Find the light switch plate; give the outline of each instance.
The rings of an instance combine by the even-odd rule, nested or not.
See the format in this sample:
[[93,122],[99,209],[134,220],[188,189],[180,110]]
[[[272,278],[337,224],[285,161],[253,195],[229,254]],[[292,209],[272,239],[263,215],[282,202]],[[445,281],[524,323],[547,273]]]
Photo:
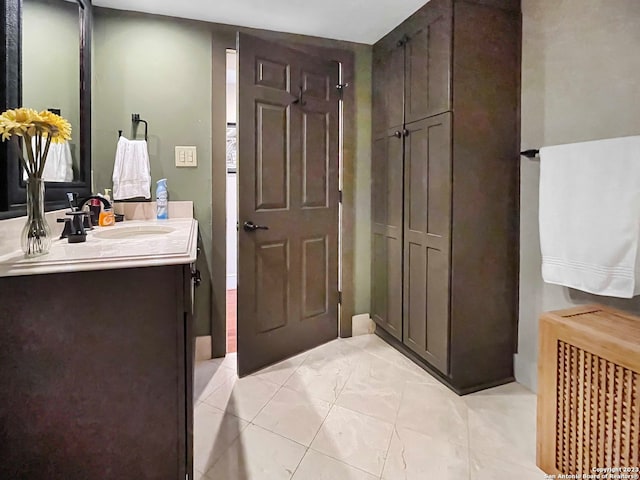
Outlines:
[[176,167],[197,167],[197,148],[194,146],[175,146],[175,163]]

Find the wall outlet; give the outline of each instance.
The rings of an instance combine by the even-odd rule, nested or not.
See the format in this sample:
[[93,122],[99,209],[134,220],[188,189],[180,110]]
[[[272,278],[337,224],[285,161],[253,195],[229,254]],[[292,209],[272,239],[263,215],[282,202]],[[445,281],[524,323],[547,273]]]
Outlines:
[[197,167],[197,148],[194,146],[175,146],[175,167]]

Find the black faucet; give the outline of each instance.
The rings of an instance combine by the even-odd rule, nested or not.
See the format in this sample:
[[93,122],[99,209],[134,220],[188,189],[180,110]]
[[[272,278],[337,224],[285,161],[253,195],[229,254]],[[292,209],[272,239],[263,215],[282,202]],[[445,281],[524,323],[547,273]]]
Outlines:
[[[91,200],[95,199],[101,201],[105,209],[111,209],[112,205],[110,201],[103,197],[99,195],[92,195],[79,202],[76,201],[78,211],[81,211],[87,203]],[[85,227],[92,229],[93,227],[98,225],[99,221],[100,209],[94,210],[94,208],[90,207],[91,212],[89,217],[85,222]],[[87,224],[90,220],[90,222],[87,226]]]
[[69,192],[66,194],[68,201],[69,205],[72,212],[79,211],[83,209],[87,202],[93,199],[97,199],[103,203],[105,209],[109,209],[112,208],[112,204],[107,199],[100,195],[91,195],[81,201],[78,200],[78,194],[74,192]]
[[81,201],[77,202],[76,203],[76,208],[81,211],[86,204],[86,203],[93,199],[97,199],[97,200],[101,201],[105,209],[111,209],[112,205],[110,201],[100,195],[91,195]]
[[[103,205],[105,209],[112,209],[112,203],[101,195],[91,195],[79,202],[77,193],[67,192],[67,197],[71,212],[72,213],[77,212],[81,212],[86,204],[88,202],[93,199],[99,200]],[[92,208],[88,215],[84,217],[84,228],[89,229],[93,229],[93,227],[98,225],[99,217],[99,209],[96,213]],[[66,238],[67,229],[65,225],[65,231],[62,238]],[[64,220],[58,220],[61,222]]]
[[93,199],[96,199],[103,203],[105,209],[112,209],[112,204],[107,199],[99,195],[92,195],[78,202],[78,194],[69,192],[67,196],[70,208],[70,212],[66,214],[72,218],[62,219],[58,219],[59,223],[66,223],[60,238],[68,238],[70,243],[80,243],[86,241],[86,229],[93,229],[93,226],[98,224],[98,218],[93,218],[93,212],[83,212],[83,209],[87,202]]

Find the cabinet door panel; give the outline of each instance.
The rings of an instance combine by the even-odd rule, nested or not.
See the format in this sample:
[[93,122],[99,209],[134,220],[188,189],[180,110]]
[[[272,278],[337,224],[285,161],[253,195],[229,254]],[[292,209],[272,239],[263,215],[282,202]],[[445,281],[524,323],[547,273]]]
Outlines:
[[372,71],[372,131],[375,139],[379,136],[386,136],[387,124],[387,120],[386,77],[386,68],[385,64],[386,58],[386,51],[383,44],[376,44],[373,48]]
[[405,141],[404,240],[404,319],[403,340],[406,345],[442,372],[448,374],[450,251],[451,206],[451,115],[448,113],[407,125],[409,134]]
[[374,45],[373,52],[372,75],[372,129],[375,136],[384,136],[389,128],[400,128],[404,122],[404,48],[395,42],[386,39]]
[[372,272],[372,315],[375,322],[388,332],[400,340],[402,339],[402,213],[403,204],[403,141],[395,136],[393,130],[373,141],[372,170],[372,241],[373,259]]
[[434,0],[408,22],[407,27],[408,41],[406,45],[406,69],[405,78],[406,100],[406,122],[409,123],[451,110],[451,70],[452,48],[452,15],[449,1]]
[[387,121],[387,128],[393,128],[402,126],[404,122],[404,83],[405,55],[403,46],[393,46],[387,53],[385,63],[385,76]]

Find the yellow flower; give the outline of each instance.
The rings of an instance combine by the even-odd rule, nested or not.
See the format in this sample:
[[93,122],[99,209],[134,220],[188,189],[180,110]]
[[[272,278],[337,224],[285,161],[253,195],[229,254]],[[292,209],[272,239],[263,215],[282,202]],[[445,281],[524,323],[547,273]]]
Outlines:
[[42,122],[34,122],[36,128],[41,127],[46,136],[51,133],[51,139],[53,143],[62,143],[71,140],[71,132],[72,130],[71,125],[67,120],[60,116],[49,111],[43,111],[39,113]]
[[20,109],[8,110],[0,115],[0,133],[3,142],[13,136],[23,136],[26,134],[30,136],[34,136],[39,134],[45,137],[51,136],[51,141],[55,143],[61,143],[65,141],[71,140],[71,125],[67,120],[60,116],[46,110],[39,113],[33,109],[21,108]]
[[8,110],[0,115],[0,133],[2,136],[2,140],[4,141],[14,135],[22,136],[35,126],[35,123],[42,120],[41,116],[34,109],[20,108],[21,109]]
[[[30,178],[41,178],[51,143],[62,143],[71,139],[71,125],[67,120],[58,115],[48,111],[37,112],[32,109],[21,108],[13,110],[7,110],[0,115],[0,134],[3,142],[13,136],[25,137],[25,148],[20,150],[19,160]],[[32,137],[37,139],[36,146],[31,143]],[[46,137],[46,143],[41,142]]]

